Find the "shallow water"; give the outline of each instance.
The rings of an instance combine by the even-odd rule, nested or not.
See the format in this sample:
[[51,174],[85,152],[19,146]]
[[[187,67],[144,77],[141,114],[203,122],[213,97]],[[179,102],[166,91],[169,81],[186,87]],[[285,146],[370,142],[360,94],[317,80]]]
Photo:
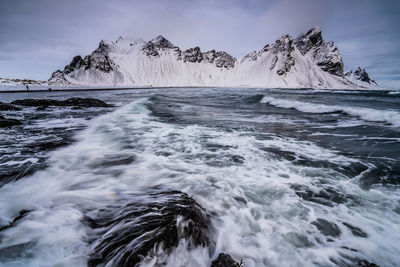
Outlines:
[[[196,245],[183,238],[170,251],[158,246],[140,262],[144,266],[208,266],[220,252],[228,253],[238,260],[243,259],[247,266],[354,266],[365,260],[384,266],[396,266],[400,261],[400,117],[400,95],[385,91],[340,91],[197,88],[181,89],[86,92],[0,94],[0,100],[8,102],[16,99],[53,97],[61,99],[73,96],[97,98],[113,104],[114,108],[95,108],[75,110],[68,108],[50,108],[41,112],[29,107],[17,112],[2,112],[4,116],[23,119],[24,124],[11,129],[0,129],[0,252],[0,264],[6,266],[85,266],[99,247],[111,242],[110,237],[146,221],[149,217],[139,220],[137,211],[156,206],[169,205],[164,192],[185,192],[171,196],[181,198],[191,197],[203,208],[209,241]],[[128,247],[132,250],[141,245],[141,239],[127,240],[122,246],[113,244],[114,253],[107,262],[111,267]],[[121,211],[132,212],[126,207],[134,207],[135,212],[126,217]],[[98,224],[107,220],[107,227]]]

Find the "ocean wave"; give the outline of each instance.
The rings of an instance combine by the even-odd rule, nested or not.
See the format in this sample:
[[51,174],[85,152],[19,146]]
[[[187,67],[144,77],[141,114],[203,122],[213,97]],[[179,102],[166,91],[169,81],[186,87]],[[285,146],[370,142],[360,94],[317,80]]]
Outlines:
[[347,114],[351,116],[355,116],[365,121],[380,122],[387,123],[391,125],[396,127],[400,127],[400,113],[395,111],[385,110],[381,110],[359,107],[351,107],[341,106],[320,104],[293,100],[279,99],[271,97],[264,96],[260,101],[260,103],[264,103],[275,106],[281,108],[287,108],[285,109],[293,108],[301,112],[312,113],[318,113],[322,114],[327,113],[343,113]]

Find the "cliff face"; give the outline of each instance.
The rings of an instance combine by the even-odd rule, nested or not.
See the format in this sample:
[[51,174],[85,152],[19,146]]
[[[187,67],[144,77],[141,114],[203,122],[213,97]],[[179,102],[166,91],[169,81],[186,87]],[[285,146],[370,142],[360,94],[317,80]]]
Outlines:
[[223,51],[211,50],[203,53],[199,47],[182,50],[161,35],[147,42],[140,40],[131,40],[121,37],[115,42],[101,40],[98,48],[84,58],[77,56],[62,70],[58,70],[52,74],[50,81],[61,84],[63,83],[89,85],[162,86],[239,86],[262,87],[289,87],[296,88],[300,87],[323,88],[349,88],[357,86],[343,76],[343,63],[339,52],[332,42],[324,42],[320,28],[314,28],[294,39],[289,35],[284,35],[273,43],[265,46],[260,50],[248,54],[240,61]]
[[296,46],[303,56],[309,54],[309,55],[321,69],[331,74],[341,77],[343,76],[343,64],[342,59],[337,47],[335,46],[333,41],[325,42],[322,37],[322,33],[319,27],[316,27],[309,30],[308,32],[297,37],[295,41]]

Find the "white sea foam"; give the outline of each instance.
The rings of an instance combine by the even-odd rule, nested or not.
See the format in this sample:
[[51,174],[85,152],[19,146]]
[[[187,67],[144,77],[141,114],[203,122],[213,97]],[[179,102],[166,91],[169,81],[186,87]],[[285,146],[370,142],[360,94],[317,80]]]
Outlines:
[[[87,229],[81,221],[85,209],[99,209],[114,202],[121,196],[128,197],[130,192],[146,192],[146,188],[157,185],[169,189],[180,190],[194,197],[201,205],[214,214],[216,250],[212,258],[222,252],[230,253],[236,259],[244,259],[246,266],[332,266],[331,258],[342,258],[343,253],[352,257],[362,257],[382,265],[393,266],[400,262],[398,243],[400,236],[398,223],[400,215],[393,211],[400,200],[400,192],[392,189],[389,193],[382,189],[361,190],[357,184],[329,167],[305,167],[277,157],[267,149],[274,148],[311,160],[324,160],[336,164],[345,165],[356,160],[319,147],[311,142],[300,142],[294,139],[273,136],[268,140],[260,140],[247,132],[238,131],[226,132],[222,130],[195,125],[184,126],[165,123],[155,120],[146,107],[147,100],[141,100],[93,120],[88,129],[80,133],[75,144],[52,153],[50,167],[30,177],[0,187],[0,212],[1,224],[7,223],[22,209],[33,210],[19,223],[4,232],[0,244],[0,249],[33,241],[33,246],[27,250],[33,257],[20,257],[15,264],[34,266],[85,266],[90,247],[85,243]],[[290,185],[299,184],[317,190],[319,182],[346,194],[357,196],[357,204],[342,204],[329,207],[312,202],[307,202],[296,195]],[[211,261],[206,249],[201,248],[189,251],[182,242],[166,259],[168,266],[209,266]],[[342,233],[334,242],[328,242],[329,237],[322,235],[311,222],[320,217],[337,224]],[[135,155],[136,161],[115,167],[102,166],[101,170],[91,167],[98,160],[116,154]],[[370,236],[366,238],[354,237],[349,229],[342,225],[342,221],[360,227]],[[151,258],[143,262],[143,266],[153,266],[159,259]],[[242,162],[238,163],[231,160],[233,154],[242,157]],[[208,149],[210,144],[223,148],[217,151]],[[357,250],[353,251],[341,247],[344,246]]]
[[313,113],[325,113],[342,112],[352,116],[355,116],[365,121],[378,122],[383,122],[388,123],[396,127],[400,127],[400,113],[396,111],[386,110],[380,110],[361,107],[354,107],[342,106],[319,104],[315,103],[292,100],[283,99],[279,99],[267,96],[264,96],[260,101],[260,103],[264,103],[272,105],[281,108],[287,108],[285,109],[293,108],[297,110],[302,112]]

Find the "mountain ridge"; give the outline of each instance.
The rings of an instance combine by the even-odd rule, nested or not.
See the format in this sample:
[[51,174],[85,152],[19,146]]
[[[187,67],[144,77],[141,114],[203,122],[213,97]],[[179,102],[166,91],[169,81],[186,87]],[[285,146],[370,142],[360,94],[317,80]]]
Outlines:
[[368,84],[362,84],[356,83],[344,76],[342,58],[333,41],[326,42],[319,27],[315,27],[295,38],[287,34],[283,35],[272,44],[268,44],[259,50],[251,52],[239,60],[224,51],[211,50],[204,52],[198,46],[184,50],[175,45],[164,37],[160,35],[147,42],[140,39],[135,40],[119,37],[115,42],[102,40],[97,48],[91,54],[84,57],[76,56],[61,70],[56,70],[48,81],[59,84],[89,85],[134,86],[238,86],[300,88],[344,88],[369,87]]

